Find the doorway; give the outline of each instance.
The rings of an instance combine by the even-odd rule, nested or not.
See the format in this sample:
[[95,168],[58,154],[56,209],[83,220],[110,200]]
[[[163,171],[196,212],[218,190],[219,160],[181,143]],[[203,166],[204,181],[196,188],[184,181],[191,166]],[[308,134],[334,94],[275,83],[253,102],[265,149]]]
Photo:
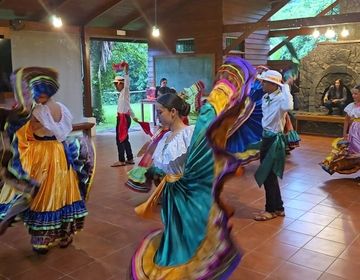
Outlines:
[[[90,47],[91,86],[92,98],[92,105],[93,115],[96,119],[98,133],[111,132],[115,132],[118,94],[113,84],[114,77],[118,75],[124,76],[123,71],[117,72],[113,71],[113,64],[118,64],[124,61],[129,64],[130,90],[130,105],[136,117],[140,120],[142,119],[141,100],[146,99],[146,91],[148,84],[148,44],[144,42],[110,41],[92,39]],[[151,106],[145,106],[144,111],[144,120],[147,121],[150,119],[151,111]],[[133,121],[130,129],[137,129],[138,124]]]

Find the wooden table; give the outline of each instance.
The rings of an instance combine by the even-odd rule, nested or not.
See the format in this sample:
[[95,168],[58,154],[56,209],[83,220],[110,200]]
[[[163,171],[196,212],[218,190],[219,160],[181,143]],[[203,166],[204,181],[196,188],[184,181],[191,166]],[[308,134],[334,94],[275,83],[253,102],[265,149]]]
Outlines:
[[152,104],[152,110],[154,126],[156,126],[156,108],[155,110],[156,99],[144,99],[142,100],[141,101],[141,118],[143,122],[144,120],[144,104]]

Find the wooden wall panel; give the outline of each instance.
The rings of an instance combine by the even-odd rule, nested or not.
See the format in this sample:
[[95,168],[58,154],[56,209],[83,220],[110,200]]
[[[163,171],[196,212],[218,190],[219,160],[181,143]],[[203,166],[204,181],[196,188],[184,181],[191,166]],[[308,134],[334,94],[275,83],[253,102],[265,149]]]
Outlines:
[[[162,17],[158,19],[158,23],[161,33],[161,38],[157,39],[149,38],[149,86],[157,85],[160,81],[154,81],[153,66],[153,57],[159,55],[168,55],[175,54],[175,45],[177,39],[186,38],[195,38],[195,53],[202,54],[215,54],[215,68],[217,69],[223,61],[224,40],[226,36],[234,36],[239,37],[241,33],[222,34],[222,25],[226,24],[246,22],[256,22],[270,10],[270,2],[266,0],[251,1],[245,0],[215,0],[211,1],[203,0],[186,1],[181,5],[167,17]],[[268,34],[268,30],[257,30],[248,37],[245,41],[245,58],[255,65],[266,64],[268,58],[266,53],[269,51]]]
[[267,13],[269,9],[268,10],[269,1],[267,0],[250,1],[246,0],[223,0],[223,16],[224,24],[232,24],[244,22],[256,22],[260,18]]
[[[269,1],[267,0],[250,1],[246,0],[223,0],[223,23],[228,24],[252,22],[256,22],[269,11],[270,11],[271,7]],[[268,30],[257,30],[248,37],[245,41],[245,58],[255,65],[266,64],[268,58],[267,53],[270,48],[268,40]],[[237,33],[236,33],[238,37],[242,33]],[[227,35],[229,34],[224,34],[224,39]]]
[[195,54],[215,54],[215,66],[216,70],[222,63],[222,26],[223,22],[222,17],[222,0],[215,0],[211,1],[203,0],[187,1],[180,5],[177,10],[165,17],[158,19],[158,23],[162,37],[157,39],[151,38],[149,40],[149,86],[160,83],[153,80],[153,57],[159,55],[166,55],[175,54],[176,40],[184,38],[195,38]]

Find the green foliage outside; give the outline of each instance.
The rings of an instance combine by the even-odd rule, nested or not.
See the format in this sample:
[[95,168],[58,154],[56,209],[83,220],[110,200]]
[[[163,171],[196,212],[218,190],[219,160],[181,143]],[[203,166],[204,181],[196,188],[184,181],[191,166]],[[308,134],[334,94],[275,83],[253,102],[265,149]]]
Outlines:
[[112,81],[117,74],[123,76],[124,72],[115,73],[112,68],[112,64],[116,64],[125,61],[129,64],[130,87],[130,91],[141,91],[136,93],[131,93],[130,103],[134,103],[136,117],[141,118],[140,100],[144,98],[148,80],[147,71],[148,47],[146,43],[113,42],[92,40],[90,49],[91,71],[92,100],[93,114],[97,121],[97,126],[98,130],[103,130],[115,126],[116,120],[117,94]]
[[[102,75],[102,92],[103,104],[116,104],[118,99],[114,95],[115,89],[112,82],[115,76],[118,75],[124,76],[122,72],[115,74],[112,68],[112,63],[116,64],[125,61],[129,64],[130,87],[130,91],[143,91],[147,88],[148,74],[148,67],[147,63],[148,57],[148,47],[146,43],[114,42],[112,48],[112,54],[110,59],[107,63],[106,68]],[[138,102],[145,97],[143,93],[131,95],[131,103]]]
[[[320,0],[316,1],[310,0],[292,0],[272,17],[271,16],[271,20],[278,20],[298,18],[309,17],[313,17],[318,14],[328,6],[334,2],[334,0]],[[317,43],[328,40],[325,36],[321,36],[316,39],[309,35],[306,36],[298,36],[290,41],[293,45],[300,59],[307,55],[311,51],[315,48]],[[290,60],[291,56],[286,46],[285,46],[280,49],[270,56],[270,60]],[[275,37],[270,39],[270,49],[274,47],[284,40],[287,37]],[[338,14],[339,10],[338,6],[331,11],[326,15],[334,14]]]

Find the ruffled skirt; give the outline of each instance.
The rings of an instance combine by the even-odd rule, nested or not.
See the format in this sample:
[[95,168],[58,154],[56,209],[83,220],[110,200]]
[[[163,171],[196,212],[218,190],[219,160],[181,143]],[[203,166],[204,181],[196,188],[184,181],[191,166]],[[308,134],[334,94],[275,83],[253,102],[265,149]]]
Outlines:
[[[29,141],[24,141],[27,125],[16,132],[19,139],[19,151],[22,168],[29,174],[32,179],[40,183],[40,187],[35,197],[31,200],[29,209],[23,213],[23,219],[32,237],[31,241],[34,248],[47,248],[59,240],[68,238],[77,231],[83,228],[83,224],[84,218],[87,214],[85,203],[80,194],[77,175],[70,164],[66,156],[63,144],[55,140],[43,141],[32,139]],[[16,191],[12,186],[5,184],[0,194],[0,219],[5,217],[6,213],[22,194]]]
[[151,279],[155,280],[164,279],[180,280],[185,279],[226,279],[236,267],[240,260],[240,256],[236,248],[231,242],[226,229],[223,225],[228,221],[221,210],[214,204],[211,209],[206,231],[205,236],[195,253],[189,260],[182,264],[177,265],[161,266],[155,263],[156,254],[162,240],[163,230],[158,230],[150,233],[143,241],[135,253],[132,259],[131,272],[131,279]]
[[342,174],[351,174],[357,172],[360,168],[360,153],[350,153],[351,144],[347,141],[342,138],[336,138],[332,143],[332,150],[330,153],[320,164],[324,171],[328,172],[331,175],[336,172]]

